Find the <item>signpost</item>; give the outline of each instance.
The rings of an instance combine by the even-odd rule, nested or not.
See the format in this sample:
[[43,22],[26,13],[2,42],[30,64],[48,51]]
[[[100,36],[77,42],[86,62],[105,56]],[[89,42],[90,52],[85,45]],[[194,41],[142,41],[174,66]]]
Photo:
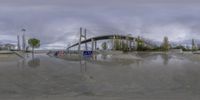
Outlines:
[[91,57],[93,55],[93,51],[83,51],[83,56],[86,57]]

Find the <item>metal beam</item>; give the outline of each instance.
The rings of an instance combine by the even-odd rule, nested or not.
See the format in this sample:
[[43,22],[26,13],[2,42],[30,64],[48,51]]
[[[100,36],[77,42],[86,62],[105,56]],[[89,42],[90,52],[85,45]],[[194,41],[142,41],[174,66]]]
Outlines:
[[[68,49],[74,47],[78,45],[78,46],[85,43],[92,42],[92,40],[93,38],[93,41],[104,40],[109,39],[113,39],[113,43],[116,36],[117,37],[118,37],[122,40],[126,40],[127,36],[128,35],[102,35],[104,36],[99,36],[91,38],[81,41],[78,42],[80,43],[76,43],[72,45],[69,47],[68,48]],[[133,37],[129,37],[130,42],[132,40],[138,41],[137,40],[137,38]],[[146,43],[149,45],[151,44]],[[81,30],[83,29],[79,29]],[[79,31],[81,32],[83,31]]]

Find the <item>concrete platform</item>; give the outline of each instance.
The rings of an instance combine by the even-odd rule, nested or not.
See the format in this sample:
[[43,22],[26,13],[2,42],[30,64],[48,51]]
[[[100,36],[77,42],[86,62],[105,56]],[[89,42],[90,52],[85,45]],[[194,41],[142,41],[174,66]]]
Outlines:
[[13,54],[13,52],[11,51],[0,51],[0,54]]

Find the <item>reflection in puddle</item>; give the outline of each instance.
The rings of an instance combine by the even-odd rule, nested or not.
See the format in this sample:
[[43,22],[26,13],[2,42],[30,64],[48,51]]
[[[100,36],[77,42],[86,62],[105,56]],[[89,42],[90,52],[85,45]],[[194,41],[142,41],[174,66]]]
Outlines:
[[40,59],[41,58],[37,58],[27,57],[24,59],[20,59],[22,60],[17,61],[17,67],[20,68],[25,69],[23,68],[29,67],[34,68],[39,67],[41,62]]
[[96,54],[92,56],[81,56],[77,54],[68,54],[62,57],[58,57],[60,58],[68,61],[73,61],[77,62],[81,60],[80,64],[83,65],[84,61],[84,60],[92,64],[94,64],[106,66],[115,66],[119,65],[124,66],[125,64],[125,66],[133,64],[140,64],[142,63],[142,59],[141,59],[135,55],[133,54],[128,55],[126,54],[118,55],[102,54]]
[[[14,61],[6,62],[7,63],[2,62],[0,71],[2,77],[0,77],[1,82],[0,87],[2,87],[0,90],[1,95],[4,96],[5,91],[8,91],[6,97],[12,95],[12,92],[8,93],[10,91],[16,91],[19,95],[23,96],[54,95],[64,94],[67,96],[106,96],[104,97],[113,96],[125,96],[129,97],[133,95],[138,96],[150,95],[155,96],[161,95],[166,96],[176,96],[176,93],[182,93],[181,96],[191,93],[199,95],[200,84],[199,77],[200,76],[199,71],[200,71],[199,62],[195,64],[192,60],[188,60],[188,56],[181,55],[159,54],[141,54],[136,56],[143,58],[141,60],[133,59],[129,60],[123,59],[117,55],[117,58],[109,55],[98,55],[95,57],[82,58],[78,57],[76,61],[70,60],[66,60],[49,57],[45,55],[37,55],[35,59],[30,58],[22,59],[18,62]],[[74,58],[77,56],[70,55],[72,56],[67,58]],[[129,57],[128,55],[123,57]],[[16,64],[19,68],[16,68]]]
[[111,55],[101,54],[96,54],[98,55],[93,55],[93,59],[91,60],[102,61],[110,61],[111,59]]
[[87,67],[88,65],[86,64],[88,64],[90,59],[88,58],[81,58],[80,61],[80,71],[83,77],[83,80],[92,81],[94,80],[94,77],[89,74]]
[[170,57],[168,54],[162,54],[161,57],[163,60],[163,65],[168,65]]
[[38,58],[34,58],[28,61],[28,66],[34,68],[40,66],[40,59]]
[[84,72],[83,73],[87,71],[87,64],[86,59],[84,60],[85,59],[80,59],[80,72]]

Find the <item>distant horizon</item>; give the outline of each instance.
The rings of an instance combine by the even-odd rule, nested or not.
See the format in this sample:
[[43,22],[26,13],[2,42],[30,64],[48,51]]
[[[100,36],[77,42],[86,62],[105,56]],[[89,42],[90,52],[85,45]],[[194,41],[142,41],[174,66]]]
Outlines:
[[[193,39],[198,43],[196,44],[200,44],[200,39],[197,39],[191,38],[191,39],[187,39],[178,41],[170,41],[170,38],[169,41],[171,43],[180,44],[184,44],[182,45],[186,44],[192,44],[190,42],[188,43],[188,41],[193,41],[191,40]],[[5,40],[7,39],[4,40],[0,39],[0,44],[12,44],[17,46],[17,38],[16,36],[16,40]],[[65,48],[68,46],[61,45],[57,46],[59,45],[51,46],[54,47],[49,49],[56,49],[54,48],[58,47],[58,49]],[[146,39],[148,39],[152,41],[153,42],[157,42],[157,44],[161,44],[163,41],[164,40],[160,41],[152,40],[148,38],[144,37]],[[45,50],[47,48],[42,48],[42,50]],[[106,40],[104,41],[108,41],[110,40]],[[46,44],[42,44],[40,45],[44,45]],[[49,46],[44,46],[47,47]],[[135,37],[137,37],[136,35]],[[140,37],[142,37],[141,35]]]

